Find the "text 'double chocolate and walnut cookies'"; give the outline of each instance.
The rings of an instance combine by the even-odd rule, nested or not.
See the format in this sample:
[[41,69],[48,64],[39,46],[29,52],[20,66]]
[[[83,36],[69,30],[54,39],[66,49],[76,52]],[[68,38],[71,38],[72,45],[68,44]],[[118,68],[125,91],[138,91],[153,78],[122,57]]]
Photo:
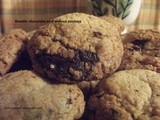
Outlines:
[[124,43],[124,55],[122,60],[122,64],[121,64],[119,69],[122,70],[129,69],[133,69],[137,68],[147,69],[158,72],[160,73],[160,31],[148,29],[146,30],[139,30],[130,32],[126,34],[126,36],[123,41]]
[[28,50],[32,60],[34,69],[41,74],[47,76],[53,80],[58,80],[62,82],[73,83],[82,81],[86,80],[87,81],[95,79],[100,79],[114,72],[119,66],[123,52],[123,46],[121,42],[120,37],[116,28],[106,21],[94,16],[81,13],[72,13],[55,18],[52,23],[46,25],[39,28],[31,39],[28,44]]

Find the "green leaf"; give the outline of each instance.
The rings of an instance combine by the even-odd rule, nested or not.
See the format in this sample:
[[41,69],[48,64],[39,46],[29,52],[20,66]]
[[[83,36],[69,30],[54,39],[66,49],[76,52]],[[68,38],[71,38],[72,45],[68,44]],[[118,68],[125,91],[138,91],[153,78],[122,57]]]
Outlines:
[[120,5],[119,7],[116,11],[117,15],[123,12],[123,9]]
[[93,6],[93,10],[92,13],[97,16],[103,16],[103,14],[101,10],[102,9],[100,9],[95,6]]
[[131,2],[129,5],[128,3],[125,9],[127,12],[129,10],[132,4]]
[[106,6],[103,10],[103,15],[108,15],[109,10]]
[[98,4],[94,2],[92,4],[93,8],[94,6],[98,7]]
[[103,7],[102,6],[102,4],[103,0],[95,0],[96,3],[99,8]]
[[120,5],[124,8],[126,8],[124,7],[128,4],[128,0],[119,0]]
[[110,4],[111,6],[115,6],[115,2],[114,4],[113,0],[104,0],[104,2]]
[[121,13],[117,13],[117,17],[121,18],[123,12],[119,12]]
[[132,4],[133,2],[133,0],[128,0],[128,4]]
[[125,19],[130,13],[130,11],[126,11],[122,17],[122,19]]
[[117,17],[120,18],[121,18],[123,12],[119,13],[117,13]]
[[112,14],[113,16],[117,16],[116,13],[115,9],[113,7],[112,10]]
[[125,5],[124,7],[123,3],[120,2],[120,5],[124,12],[125,9]]

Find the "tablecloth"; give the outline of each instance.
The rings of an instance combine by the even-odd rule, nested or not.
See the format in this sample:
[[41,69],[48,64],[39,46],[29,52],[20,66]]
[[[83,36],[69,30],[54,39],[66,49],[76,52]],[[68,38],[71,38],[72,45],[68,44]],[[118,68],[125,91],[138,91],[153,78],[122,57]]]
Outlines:
[[142,29],[153,29],[160,30],[160,0],[143,0],[142,3],[140,12],[137,19],[136,20],[133,24],[129,26],[129,30]]

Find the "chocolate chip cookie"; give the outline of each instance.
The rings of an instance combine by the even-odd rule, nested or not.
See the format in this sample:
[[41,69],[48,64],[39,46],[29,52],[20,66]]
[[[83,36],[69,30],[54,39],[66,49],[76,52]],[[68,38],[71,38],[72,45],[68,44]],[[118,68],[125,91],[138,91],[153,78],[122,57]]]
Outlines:
[[25,50],[27,38],[27,33],[21,29],[15,29],[13,30],[12,30],[8,33],[7,33],[0,38],[0,76],[2,76],[9,71],[12,66],[18,59],[21,53]]
[[3,76],[0,80],[0,120],[73,120],[78,119],[82,116],[84,109],[85,102],[84,101],[84,97],[81,91],[76,85],[58,84],[51,84],[47,83],[45,79],[38,76],[38,75],[31,71],[17,71],[19,72],[10,73],[6,75]]
[[99,80],[108,75],[114,72],[119,66],[122,58],[123,52],[123,46],[121,42],[121,39],[117,30],[114,26],[106,21],[95,16],[89,15],[82,13],[71,13],[73,14],[68,14],[55,18],[51,23],[41,27],[36,32],[31,39],[28,44],[28,50],[33,63],[34,70],[43,75],[48,77],[54,81],[56,80],[67,83],[75,83],[83,81],[88,81],[97,79]]
[[108,78],[101,81],[100,82],[94,95],[90,98],[89,103],[89,110],[90,108],[92,114],[90,117],[91,120],[159,120],[160,118],[160,74],[153,71],[141,69],[136,69],[132,70],[128,70],[122,71],[115,73]]
[[120,66],[119,70],[132,69],[139,68],[143,69],[147,69],[158,72],[160,73],[160,31],[153,30],[149,30],[150,29],[146,30],[139,30],[127,33],[125,37],[123,43],[124,41],[124,54],[123,58],[122,63]]

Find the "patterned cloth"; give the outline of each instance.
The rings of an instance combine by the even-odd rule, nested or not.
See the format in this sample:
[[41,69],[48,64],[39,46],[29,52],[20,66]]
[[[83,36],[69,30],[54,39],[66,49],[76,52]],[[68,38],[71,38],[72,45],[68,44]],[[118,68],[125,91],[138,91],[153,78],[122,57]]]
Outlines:
[[[0,0],[0,32],[6,32],[14,28],[21,28],[27,31],[30,31],[35,29],[44,24],[46,24],[45,22],[57,16],[73,12],[79,12],[92,13],[88,10],[90,6],[86,1],[88,0]],[[152,28],[160,30],[160,0],[143,0],[143,1],[140,13],[136,21],[132,25],[128,26],[128,29],[131,30],[143,28],[143,29]],[[16,20],[19,20],[17,23]],[[31,23],[30,19],[31,20],[33,21]],[[22,21],[24,22],[20,22],[20,21]]]
[[133,24],[129,26],[129,30],[142,29],[155,29],[160,30],[160,0],[143,0],[141,8],[139,15],[137,19],[134,23],[135,24]]

